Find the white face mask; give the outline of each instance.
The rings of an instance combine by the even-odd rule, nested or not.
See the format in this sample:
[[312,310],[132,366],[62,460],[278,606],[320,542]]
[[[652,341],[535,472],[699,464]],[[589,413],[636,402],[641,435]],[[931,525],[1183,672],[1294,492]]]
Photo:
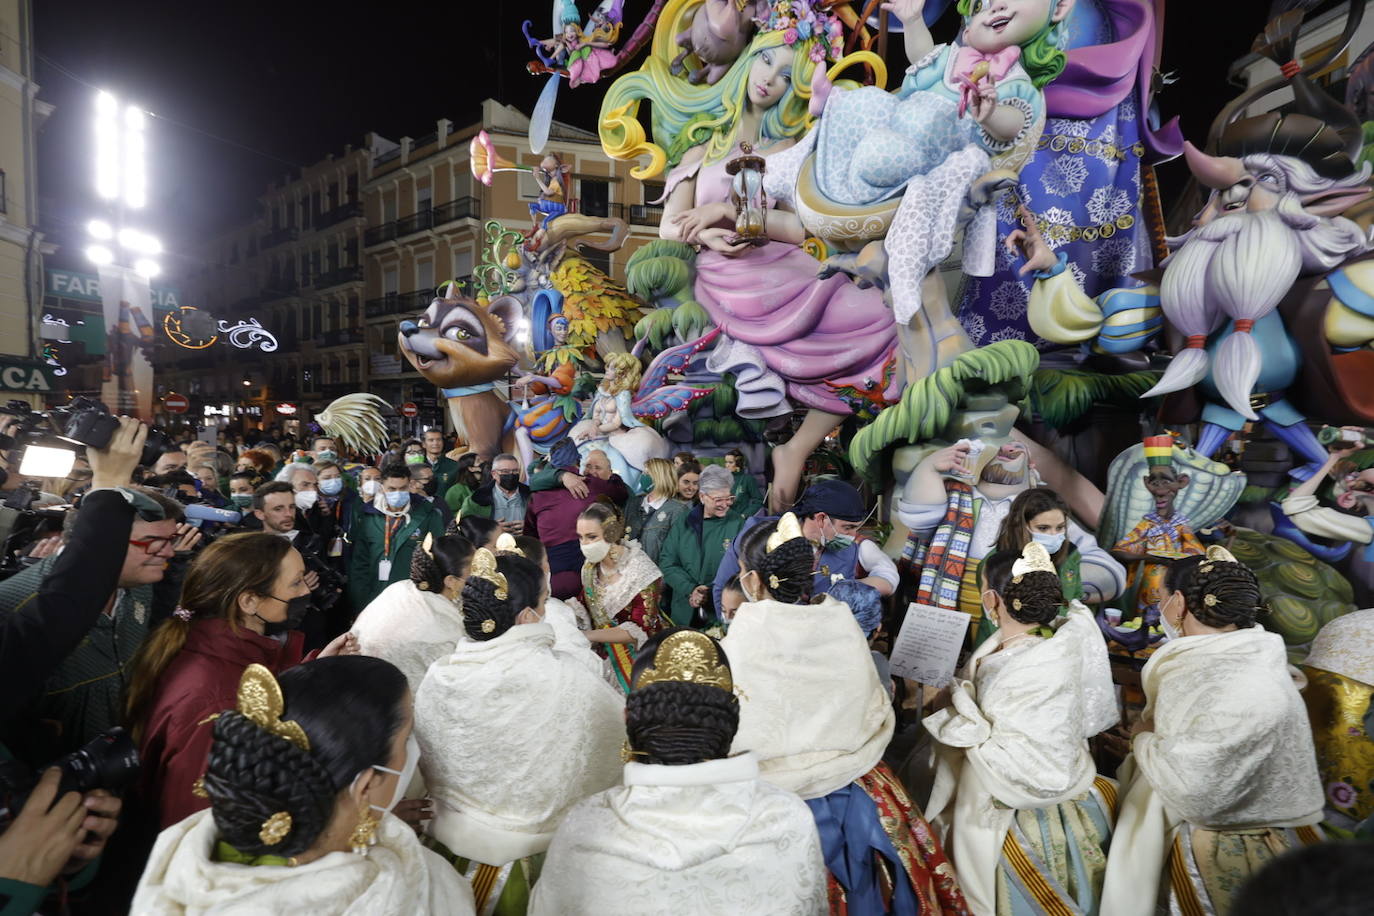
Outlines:
[[604,540],[594,542],[581,544],[581,551],[588,562],[594,563],[598,563],[605,559],[609,553],[611,548],[611,544]]
[[1170,640],[1176,640],[1182,638],[1184,635],[1181,630],[1173,624],[1173,620],[1177,615],[1176,613],[1170,614],[1168,606],[1174,603],[1171,601],[1167,601],[1160,605],[1160,621],[1161,627],[1166,636]]
[[749,588],[745,585],[743,576],[741,576],[739,582],[740,590],[744,596],[746,601],[750,603],[763,600],[762,597],[756,597],[752,595]]
[[360,487],[360,491],[362,495],[370,499],[378,492],[379,484],[377,480],[373,479],[368,479],[361,482]]
[[294,493],[295,506],[304,511],[307,511],[315,505],[318,499],[319,492],[312,490],[302,491]]
[[417,739],[412,731],[406,742],[406,760],[400,771],[380,765],[374,765],[370,769],[391,773],[398,777],[397,784],[392,796],[386,805],[370,804],[369,807],[385,814],[390,813],[398,802],[402,799],[414,776],[420,756],[420,751]]

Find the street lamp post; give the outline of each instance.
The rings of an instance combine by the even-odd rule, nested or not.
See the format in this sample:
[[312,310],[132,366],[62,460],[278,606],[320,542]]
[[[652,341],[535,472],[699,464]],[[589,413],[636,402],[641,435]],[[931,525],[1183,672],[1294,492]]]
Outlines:
[[134,105],[122,106],[112,93],[98,91],[94,107],[95,191],[104,204],[105,216],[88,222],[86,256],[99,270],[107,339],[107,351],[102,398],[111,408],[152,420],[152,356],[155,337],[150,280],[162,271],[156,257],[163,252],[159,239],[131,223],[129,216],[147,206],[146,114]]

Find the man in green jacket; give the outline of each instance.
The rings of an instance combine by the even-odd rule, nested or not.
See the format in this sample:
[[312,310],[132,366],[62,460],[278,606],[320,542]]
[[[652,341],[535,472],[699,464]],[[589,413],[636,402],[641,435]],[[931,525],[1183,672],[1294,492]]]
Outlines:
[[444,436],[440,429],[429,429],[424,432],[422,440],[426,459],[433,468],[436,485],[435,491],[439,498],[443,498],[456,480],[459,468],[458,462],[446,455],[444,449]]
[[717,616],[712,597],[712,584],[726,552],[744,524],[745,517],[734,508],[733,477],[724,467],[713,465],[705,468],[700,474],[699,504],[675,522],[669,530],[659,556],[659,566],[666,584],[672,591],[670,615],[675,626],[690,626],[696,616],[708,626]]
[[410,470],[402,463],[392,463],[382,470],[382,489],[377,499],[363,505],[355,514],[348,538],[352,546],[348,588],[354,611],[359,613],[386,587],[409,576],[413,552],[429,533],[436,539],[444,534],[444,524],[440,511],[427,501],[410,499]]

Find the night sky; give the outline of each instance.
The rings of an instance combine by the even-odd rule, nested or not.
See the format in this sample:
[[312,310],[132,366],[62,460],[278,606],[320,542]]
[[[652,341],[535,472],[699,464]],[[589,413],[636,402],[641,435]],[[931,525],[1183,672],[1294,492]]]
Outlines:
[[[254,197],[296,165],[309,164],[374,130],[392,139],[428,133],[440,116],[464,126],[476,119],[481,99],[493,96],[529,112],[544,82],[523,70],[529,57],[519,22],[533,18],[541,35],[547,30],[549,3],[520,2],[352,5],[296,2],[172,3],[137,0],[36,0],[34,8],[40,96],[58,107],[40,137],[40,174],[47,230],[58,241],[85,223],[91,202],[89,123],[93,92],[82,80],[107,89],[159,116],[150,125],[150,225],[169,245],[169,270],[176,271],[189,243],[251,215]],[[1246,51],[1263,23],[1266,3],[1174,0],[1166,24],[1163,68],[1182,77],[1159,102],[1166,116],[1181,115],[1186,134],[1197,141],[1220,106],[1237,92],[1224,82],[1228,64]],[[564,87],[556,117],[592,129],[603,87]],[[626,0],[627,34],[650,0]],[[952,16],[935,28],[936,40],[946,40],[955,27]],[[1167,196],[1179,163],[1160,170]],[[900,40],[888,54],[901,67]]]

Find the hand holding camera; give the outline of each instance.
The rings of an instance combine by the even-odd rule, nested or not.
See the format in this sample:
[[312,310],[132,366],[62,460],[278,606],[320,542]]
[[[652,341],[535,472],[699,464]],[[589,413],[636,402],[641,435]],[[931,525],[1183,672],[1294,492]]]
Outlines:
[[126,486],[130,483],[134,469],[138,466],[142,458],[149,429],[139,421],[128,417],[119,417],[117,427],[104,447],[87,446],[87,456],[93,471],[92,488],[100,488]]
[[57,798],[62,771],[54,766],[44,773],[18,815],[0,838],[0,877],[44,887],[52,883],[67,864],[86,836],[87,810],[83,804],[82,796],[76,792],[68,792]]

